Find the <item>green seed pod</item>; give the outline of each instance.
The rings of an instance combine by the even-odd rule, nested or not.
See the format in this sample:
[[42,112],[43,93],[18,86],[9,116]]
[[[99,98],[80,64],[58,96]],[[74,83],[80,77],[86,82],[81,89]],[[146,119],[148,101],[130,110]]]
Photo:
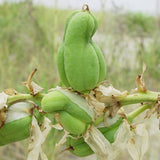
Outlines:
[[77,135],[83,133],[84,133],[87,128],[87,126],[85,122],[83,122],[80,120],[74,117],[68,113],[64,111],[61,111],[59,114],[59,119],[64,128],[66,128],[68,132],[73,133]]
[[115,139],[115,134],[120,126],[122,122],[123,119],[121,117],[118,121],[109,127],[106,127],[98,128],[102,133],[107,140],[111,143],[113,143]]
[[8,107],[7,113],[6,117],[7,116],[5,123],[0,130],[0,146],[10,143],[22,140],[29,137],[30,133],[30,125],[32,121],[32,117],[30,112],[34,107],[35,106],[31,103],[27,102],[17,102]]
[[70,152],[75,155],[79,157],[84,157],[90,155],[94,153],[91,149],[87,143],[85,143],[83,138],[75,139],[68,137],[67,140],[66,145]]
[[74,92],[69,91],[64,89],[58,88],[44,96],[41,102],[42,110],[48,113],[59,113],[59,119],[63,127],[69,132],[73,134],[80,134],[84,133],[84,132],[90,123],[93,122],[94,118],[94,114],[92,110],[89,107],[85,99],[83,98],[79,95]]
[[59,74],[62,81],[66,87],[71,87],[75,90],[81,92],[87,92],[92,89],[96,87],[98,83],[100,83],[105,77],[106,70],[105,67],[105,62],[103,56],[99,47],[92,41],[92,37],[94,34],[97,28],[98,24],[96,19],[88,9],[84,10],[84,9],[81,11],[77,11],[71,14],[71,16],[67,19],[65,29],[63,40],[63,41],[59,48],[58,53],[57,62]]
[[[67,137],[67,140],[66,145],[70,152],[79,157],[83,157],[88,156],[94,153],[87,143],[85,142],[83,138],[75,139],[69,137],[68,139]],[[122,122],[122,118],[118,120],[116,121],[118,122],[116,122],[112,125],[110,127],[106,127],[98,128],[100,131],[109,142],[112,143],[114,142],[115,134],[117,131]]]

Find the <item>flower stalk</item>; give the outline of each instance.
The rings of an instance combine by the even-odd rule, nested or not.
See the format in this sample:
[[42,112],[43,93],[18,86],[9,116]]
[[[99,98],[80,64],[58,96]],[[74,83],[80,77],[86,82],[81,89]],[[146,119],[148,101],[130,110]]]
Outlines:
[[45,94],[40,93],[38,94],[35,96],[34,96],[30,94],[18,94],[10,96],[8,96],[6,105],[9,106],[13,103],[19,101],[24,101],[28,100],[33,101],[41,101],[41,100]]
[[[154,92],[148,91],[145,93],[139,93],[127,95],[126,97],[115,97],[118,99],[122,99],[119,101],[121,106],[124,106],[132,104],[142,103],[146,102],[155,103],[159,94],[159,92]],[[24,101],[28,100],[33,101],[41,101],[45,94],[40,93],[35,96],[34,96],[30,94],[20,94],[9,96],[8,95],[7,102],[6,104],[8,105],[8,106],[15,102],[20,101]],[[149,104],[145,104],[140,107],[127,115],[127,118],[131,120],[132,120],[147,109],[148,109],[152,106]],[[103,121],[104,119],[104,115],[99,116],[101,117],[96,118],[98,119],[93,123],[96,125],[97,125]]]
[[118,98],[122,98],[122,100],[120,100],[121,107],[122,106],[133,104],[148,102],[156,102],[159,94],[160,94],[159,92],[155,92],[147,91],[146,93],[142,93],[132,94],[127,96],[123,98],[124,97],[115,97]]

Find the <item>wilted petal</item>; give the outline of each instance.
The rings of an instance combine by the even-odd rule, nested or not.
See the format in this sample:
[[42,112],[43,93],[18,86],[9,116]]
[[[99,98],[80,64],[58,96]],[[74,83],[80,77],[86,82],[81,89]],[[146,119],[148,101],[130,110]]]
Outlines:
[[105,108],[105,107],[104,103],[98,101],[94,96],[94,92],[92,90],[91,93],[87,96],[85,97],[87,102],[90,107],[90,109],[94,109],[95,111],[96,117],[97,117],[103,113]]
[[131,135],[130,130],[130,126],[127,120],[124,119],[122,124],[120,126],[118,130],[115,135],[115,140],[113,144],[112,142],[112,155],[110,154],[108,155],[108,159],[115,159],[120,153],[121,152],[126,149],[126,145],[128,141],[129,140]]
[[42,150],[41,148],[40,156],[42,160],[48,160],[47,156],[45,154]]
[[134,139],[130,139],[128,142],[127,146],[128,150],[129,153],[133,160],[141,160],[139,159],[140,157],[140,153],[139,153],[135,144],[135,143]]
[[121,100],[125,98],[128,94],[128,92],[127,91],[121,92],[113,87],[114,86],[109,85],[111,86],[106,87],[102,85],[101,85],[94,90],[94,94],[97,100],[100,102],[105,104],[105,107],[108,107],[110,112],[110,116],[113,117],[117,112],[120,108],[121,106],[119,102]]
[[130,154],[133,160],[142,160],[144,156],[144,155],[148,149],[148,133],[146,129],[145,130],[145,125],[143,124],[138,124],[137,126],[136,124],[135,132],[132,132],[132,137],[129,141],[127,146],[129,154]]
[[108,105],[112,104],[113,102],[114,97],[119,96],[123,95],[122,94],[119,90],[116,89],[112,86],[104,87],[106,86],[100,85],[99,87],[95,89],[96,93],[96,96],[99,101],[104,103]]
[[145,63],[143,63],[143,67],[142,74],[137,76],[136,80],[136,84],[138,92],[146,92],[147,91],[144,80],[144,76],[143,76],[146,69],[146,67]]
[[87,130],[86,134],[84,135],[84,139],[85,141],[92,149],[101,159],[106,159],[113,160],[118,156],[120,152],[126,148],[126,146],[127,142],[130,137],[130,126],[126,120],[124,120],[124,121],[120,126],[115,135],[115,142],[111,144],[103,135],[96,127],[92,126],[91,127],[91,128]]
[[67,138],[68,136],[69,138],[69,132],[65,131],[64,130],[64,134],[60,141],[56,144],[56,148],[57,150],[66,142]]
[[147,152],[149,144],[148,146],[148,139],[149,139],[147,130],[146,129],[144,124],[139,124],[136,128],[136,132],[139,137],[139,138],[138,142],[140,142],[139,140],[141,140],[141,142],[140,145],[141,143],[140,152],[140,159],[143,159],[144,154]]
[[50,126],[58,130],[63,130],[63,127],[58,123],[54,125],[52,125]]
[[122,124],[120,126],[115,136],[116,137],[114,142],[113,145],[114,146],[122,146],[125,147],[123,146],[127,143],[129,136],[130,138],[131,133],[130,135],[130,125],[127,120],[124,119]]
[[36,95],[43,90],[43,88],[34,82],[32,81],[31,83],[27,83],[27,82],[24,83],[25,85],[29,90],[31,94],[35,96]]
[[1,93],[0,94],[0,110],[4,108],[5,106],[6,108],[6,106],[8,95],[3,92]]
[[28,155],[27,160],[33,160],[31,159],[38,160],[39,156],[43,156],[41,158],[45,160],[47,160],[47,158],[43,152],[41,146],[44,142],[51,128],[50,125],[50,120],[45,117],[44,122],[42,128],[42,132],[39,126],[35,117],[33,115],[33,119],[32,121],[30,141],[28,149]]
[[15,89],[11,88],[7,88],[9,89],[5,89],[4,92],[6,94],[10,96],[16,95],[18,93]]
[[111,145],[110,143],[103,135],[95,126],[91,126],[87,131],[84,136],[84,139],[85,141],[97,155],[99,155],[102,159],[108,156],[108,154],[111,154]]

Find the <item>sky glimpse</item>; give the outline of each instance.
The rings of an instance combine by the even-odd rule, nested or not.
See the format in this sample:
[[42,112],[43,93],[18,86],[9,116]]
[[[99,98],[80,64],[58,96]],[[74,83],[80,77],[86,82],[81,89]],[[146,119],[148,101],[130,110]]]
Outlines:
[[[41,4],[50,7],[54,7],[57,1],[57,3],[58,7],[64,9],[80,9],[84,3],[86,3],[93,9],[91,10],[99,11],[102,7],[103,6],[106,11],[110,10],[115,11],[128,11],[141,12],[154,15],[159,14],[160,14],[160,0],[34,0],[32,1],[36,4]],[[14,2],[23,1],[21,0],[0,0],[1,4],[3,2]]]

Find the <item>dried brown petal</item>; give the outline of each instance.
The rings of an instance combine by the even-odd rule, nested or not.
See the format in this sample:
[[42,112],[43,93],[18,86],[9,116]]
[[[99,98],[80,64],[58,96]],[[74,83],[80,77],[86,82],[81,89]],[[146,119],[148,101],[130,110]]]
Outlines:
[[7,108],[4,107],[1,111],[0,109],[0,128],[2,128],[5,123],[7,116]]
[[96,118],[104,112],[105,108],[105,107],[104,103],[100,102],[95,98],[93,90],[92,92],[91,90],[90,94],[85,97],[88,104],[90,108],[94,110],[96,115],[95,114],[95,118]]
[[144,77],[144,73],[146,69],[146,67],[145,63],[143,63],[143,67],[142,74],[137,76],[136,81],[137,91],[140,92],[146,92],[147,90],[145,86],[144,78],[142,77]]
[[5,89],[4,92],[6,94],[10,96],[16,95],[18,93],[15,89],[11,88],[7,88],[9,89]]
[[37,69],[33,69],[35,70],[29,75],[27,82],[22,82],[28,89],[29,90],[31,95],[35,96],[36,95],[43,90],[43,88],[35,83],[36,82],[31,81],[33,77],[34,74],[36,73]]
[[43,90],[43,88],[35,83],[35,82],[32,81],[29,87],[29,84],[26,82],[24,82],[25,85],[29,90],[31,94],[31,95],[35,96],[36,95]]
[[0,94],[0,110],[4,108],[5,107],[7,107],[6,102],[7,104],[7,101],[8,95],[3,92],[1,93]]
[[152,114],[156,113],[157,109],[157,103],[155,104],[153,104],[151,108],[147,111],[144,118],[150,118]]
[[151,105],[153,106],[146,112],[145,118],[150,118],[152,114],[157,113],[157,118],[160,118],[160,95],[158,95],[157,100],[157,102]]
[[128,92],[127,91],[121,92],[113,87],[114,86],[109,85],[111,86],[106,87],[102,85],[101,85],[94,90],[95,99],[100,103],[104,103],[104,106],[108,108],[109,108],[110,116],[113,117],[117,112],[120,108],[121,106],[119,102],[121,100],[127,96],[128,94]]
[[63,127],[58,123],[54,125],[52,125],[50,126],[58,130],[63,130]]

